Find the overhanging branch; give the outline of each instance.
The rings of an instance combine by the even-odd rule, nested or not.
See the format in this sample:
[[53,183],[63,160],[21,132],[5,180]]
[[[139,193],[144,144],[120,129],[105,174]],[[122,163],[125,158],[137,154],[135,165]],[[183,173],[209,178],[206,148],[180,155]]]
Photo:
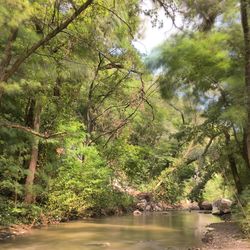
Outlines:
[[18,70],[22,63],[34,53],[37,49],[46,44],[58,34],[68,27],[69,24],[71,23],[83,12],[92,4],[94,0],[87,0],[86,2],[81,5],[78,9],[74,11],[74,13],[57,27],[50,32],[44,37],[34,44],[16,59],[12,66],[6,73],[1,76],[0,77],[1,81],[6,81]]
[[11,123],[3,122],[5,123],[0,123],[0,127],[5,127],[9,128],[18,129],[26,132],[39,137],[45,139],[49,139],[57,137],[59,137],[66,134],[66,132],[60,132],[52,134],[46,133],[40,133],[36,131],[29,127],[23,126],[19,124]]

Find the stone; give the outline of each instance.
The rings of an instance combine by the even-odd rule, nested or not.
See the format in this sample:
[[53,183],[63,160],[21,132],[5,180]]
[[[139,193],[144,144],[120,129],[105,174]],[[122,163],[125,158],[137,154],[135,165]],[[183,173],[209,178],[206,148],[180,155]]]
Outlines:
[[149,212],[152,210],[151,205],[147,205],[145,209],[148,213]]
[[141,201],[136,204],[136,208],[141,211],[144,211],[144,209],[145,211],[147,204],[148,206],[147,201],[146,199],[141,199],[143,200],[139,200]]
[[189,204],[188,209],[191,210],[199,210],[200,208],[197,202],[193,202]]
[[168,215],[170,213],[166,211],[165,211],[161,213],[164,215]]
[[134,216],[137,216],[142,215],[142,212],[138,210],[135,210],[133,213]]
[[154,210],[154,211],[159,212],[163,211],[162,210],[162,208],[157,205],[155,205]]
[[212,210],[212,203],[211,203],[207,201],[202,201],[204,202],[199,203],[199,208],[202,210]]
[[90,246],[103,247],[107,247],[111,246],[111,243],[107,242],[103,242],[105,243],[90,243],[86,244],[86,246]]
[[161,201],[159,203],[158,201],[158,206],[162,208],[162,210],[166,210],[164,209],[168,206],[167,205],[165,202]]
[[216,200],[212,205],[212,214],[217,215],[221,215],[231,213],[231,207],[233,202],[232,201],[228,199],[222,198],[223,199]]
[[136,195],[136,197],[140,200],[146,200],[148,202],[152,200],[152,194],[147,192],[142,192]]

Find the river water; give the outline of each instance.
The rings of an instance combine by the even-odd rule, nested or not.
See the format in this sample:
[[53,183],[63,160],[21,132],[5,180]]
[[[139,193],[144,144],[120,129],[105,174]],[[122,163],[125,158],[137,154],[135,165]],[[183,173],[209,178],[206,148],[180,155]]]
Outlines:
[[208,223],[219,222],[218,218],[208,214],[199,213],[194,211],[190,212],[186,211],[172,211],[166,214],[160,213],[154,213],[137,216],[129,215],[117,217],[109,217],[97,219],[90,219],[82,221],[78,221],[56,225],[52,225],[41,229],[37,229],[33,230],[27,235],[0,243],[0,250],[79,250],[95,250],[99,249],[122,250],[172,250],[194,248],[199,248],[201,245],[202,232]]

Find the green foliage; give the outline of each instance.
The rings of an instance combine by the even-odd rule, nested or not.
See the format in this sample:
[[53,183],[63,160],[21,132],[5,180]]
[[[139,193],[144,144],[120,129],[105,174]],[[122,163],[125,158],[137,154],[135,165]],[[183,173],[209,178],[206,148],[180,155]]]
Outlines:
[[82,217],[88,215],[102,215],[107,209],[112,210],[119,206],[128,206],[131,202],[130,198],[113,190],[111,183],[112,176],[112,172],[105,161],[95,147],[85,146],[79,141],[82,137],[77,140],[73,140],[70,138],[66,148],[66,154],[61,157],[57,177],[51,181],[48,196],[47,210],[50,216],[61,219],[68,219],[76,217]]
[[37,220],[40,216],[42,211],[41,207],[34,204],[30,205],[18,202],[19,203],[15,203],[9,199],[1,195],[0,198],[0,212],[1,210],[0,217],[0,225],[9,226],[7,225],[14,224],[22,223],[26,224],[30,224]]
[[243,191],[240,197],[239,196],[240,204],[238,201],[237,204],[234,208],[233,218],[239,223],[243,231],[246,235],[248,237],[249,237],[250,231],[250,189],[248,185]]
[[185,198],[185,191],[186,181],[188,181],[194,174],[194,165],[181,165],[176,168],[174,167],[167,168],[163,171],[158,179],[152,183],[152,189],[154,190],[156,197],[160,200],[164,200],[170,202],[171,204],[175,204],[180,202],[181,200]]
[[16,222],[16,218],[12,215],[12,210],[14,206],[13,202],[9,199],[8,198],[1,195],[0,198],[0,212],[1,210],[0,217],[0,225],[8,225]]
[[182,35],[174,36],[171,40],[164,44],[155,51],[149,61],[149,65],[154,68],[160,68],[163,70],[163,74],[161,78],[161,82],[162,94],[166,97],[171,97],[174,93],[183,92],[190,90],[195,97],[199,98],[210,89],[213,89],[212,85],[224,80],[225,80],[231,76],[231,71],[232,63],[228,49],[227,44],[230,38],[228,34],[220,32],[212,32],[214,33],[207,34],[197,33],[184,36]]
[[[111,1],[98,1],[92,5],[64,29],[25,58],[16,72],[10,75],[8,84],[4,81],[0,83],[0,156],[0,196],[7,200],[6,207],[0,210],[0,215],[4,217],[1,222],[17,221],[16,217],[35,217],[35,207],[24,203],[26,192],[25,184],[33,146],[34,142],[38,142],[38,156],[34,178],[31,189],[35,204],[48,212],[54,211],[58,212],[58,216],[67,217],[72,211],[80,215],[87,213],[100,213],[101,208],[120,206],[128,206],[131,202],[130,197],[112,190],[111,181],[114,174],[106,159],[102,154],[104,150],[102,143],[107,137],[102,138],[97,144],[87,145],[93,137],[107,133],[101,129],[116,125],[117,120],[124,118],[135,109],[129,107],[120,118],[121,110],[114,109],[111,116],[104,114],[107,107],[121,105],[126,106],[128,98],[133,95],[137,97],[140,86],[136,78],[137,74],[131,74],[130,69],[139,70],[142,66],[139,56],[131,42],[139,24],[138,13],[138,1],[120,1],[117,6]],[[1,80],[4,73],[9,70],[16,60],[20,59],[32,46],[45,37],[53,30],[57,30],[59,24],[63,23],[75,11],[72,5],[72,1],[63,1],[53,4],[49,1],[38,1],[34,2],[14,0],[16,1],[1,1],[0,8],[0,26],[3,33],[0,38],[1,65],[0,74]],[[88,128],[88,111],[101,118],[95,120],[95,128],[86,136]],[[34,118],[38,106],[42,107],[38,117],[39,123],[38,134],[43,135],[39,137],[34,136]],[[95,87],[92,100],[88,100],[92,80]],[[123,69],[105,67],[114,63],[118,65],[122,63]],[[79,8],[85,1],[74,1],[75,7]],[[41,137],[55,135],[46,140]],[[10,220],[4,215],[9,213]],[[137,84],[137,90],[131,89]],[[98,73],[95,71],[99,63]],[[5,124],[15,124],[14,127]]]
[[[54,4],[49,0],[42,1],[0,0],[0,80],[0,101],[0,225],[21,222],[30,223],[44,212],[53,218],[66,219],[95,215],[110,214],[106,211],[126,210],[134,201],[131,197],[114,189],[114,182],[119,181],[136,189],[153,192],[157,198],[174,204],[187,197],[193,200],[212,199],[228,195],[220,191],[224,183],[220,174],[230,170],[230,155],[235,160],[243,188],[249,184],[249,180],[243,153],[244,128],[247,117],[245,110],[243,56],[243,39],[237,18],[237,9],[232,8],[235,4],[234,0],[228,1],[224,12],[221,4],[211,6],[203,1],[176,1],[185,13],[185,18],[198,17],[198,27],[205,32],[191,31],[176,34],[155,50],[146,63],[153,72],[152,76],[146,72],[145,66],[133,45],[133,40],[139,29],[139,0],[121,0],[117,5],[114,0],[95,1],[80,15],[51,39],[48,35],[59,30],[60,24],[64,23],[85,1],[58,1]],[[35,162],[34,179],[29,183],[29,168],[32,158]],[[220,25],[213,27],[217,15],[221,15]],[[246,188],[243,194],[248,209],[249,199]],[[205,10],[211,19],[208,28],[204,14]],[[27,201],[28,193],[31,189],[32,201]],[[234,177],[229,173],[230,185]],[[18,68],[11,68],[19,63]]]
[[242,218],[241,219],[241,223],[243,231],[249,236],[250,232],[250,187],[248,186],[242,193],[241,197],[243,205],[244,215],[246,215]]
[[224,198],[233,199],[233,191],[231,187],[230,186],[226,186],[225,181],[222,176],[223,175],[217,174],[216,174],[206,183],[203,194],[203,198],[204,200],[212,202],[220,198]]
[[[178,131],[173,135],[182,147],[174,157],[181,158],[185,156],[187,162],[194,162],[196,170],[193,180],[187,180],[188,198],[199,201],[205,198],[211,200],[223,196],[232,196],[232,191],[230,187],[227,192],[221,193],[222,187],[222,181],[215,173],[230,173],[227,182],[229,188],[234,181],[240,191],[239,184],[243,189],[249,182],[244,177],[249,171],[244,153],[244,129],[247,119],[244,98],[244,77],[242,56],[243,52],[243,44],[240,27],[236,19],[237,11],[229,10],[236,3],[232,0],[222,11],[221,6],[217,6],[213,9],[205,9],[206,3],[189,1],[182,6],[187,12],[187,16],[197,16],[201,22],[198,26],[203,32],[197,31],[193,32],[189,31],[174,35],[159,47],[154,50],[147,62],[149,68],[159,74],[159,81],[163,98],[170,102],[175,101],[178,105],[170,105],[182,115],[183,125],[178,127]],[[214,26],[216,16],[222,13],[222,24]],[[196,149],[185,151],[189,142],[191,147],[195,144]],[[211,23],[205,23],[209,20],[203,17],[205,12],[210,19]],[[182,101],[185,105],[181,107],[176,99]],[[163,177],[163,182],[169,179],[169,174]],[[228,16],[234,16],[229,25]],[[215,15],[211,17],[213,10]],[[203,148],[203,152],[197,148]],[[200,12],[204,7],[204,12]]]
[[111,173],[105,165],[105,161],[101,157],[98,152],[94,147],[85,147],[82,142],[83,136],[80,132],[82,129],[80,125],[74,122],[67,130],[76,133],[75,137],[70,137],[65,140],[65,154],[61,157],[57,177],[51,181],[49,190],[48,205],[50,211],[64,218],[69,216],[73,211],[79,215],[83,215],[88,209],[93,208],[101,207],[107,198],[106,194],[108,193],[109,187],[109,182],[111,175]]

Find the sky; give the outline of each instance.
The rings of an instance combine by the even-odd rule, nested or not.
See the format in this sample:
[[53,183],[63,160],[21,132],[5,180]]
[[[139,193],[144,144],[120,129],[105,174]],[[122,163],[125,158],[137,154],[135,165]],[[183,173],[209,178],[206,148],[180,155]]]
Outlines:
[[[140,30],[141,35],[139,39],[135,39],[133,42],[135,48],[139,50],[142,54],[144,54],[148,55],[153,48],[159,45],[165,41],[169,36],[175,32],[176,32],[176,28],[172,25],[172,23],[171,19],[166,17],[163,9],[162,9],[158,11],[158,15],[160,20],[163,21],[163,26],[162,28],[156,27],[152,27],[151,18],[143,14],[142,13],[140,17],[142,21],[141,28],[141,32]],[[148,9],[152,8],[152,4],[150,0],[144,0],[142,4],[142,8],[144,9]],[[178,19],[177,22],[178,24]]]

